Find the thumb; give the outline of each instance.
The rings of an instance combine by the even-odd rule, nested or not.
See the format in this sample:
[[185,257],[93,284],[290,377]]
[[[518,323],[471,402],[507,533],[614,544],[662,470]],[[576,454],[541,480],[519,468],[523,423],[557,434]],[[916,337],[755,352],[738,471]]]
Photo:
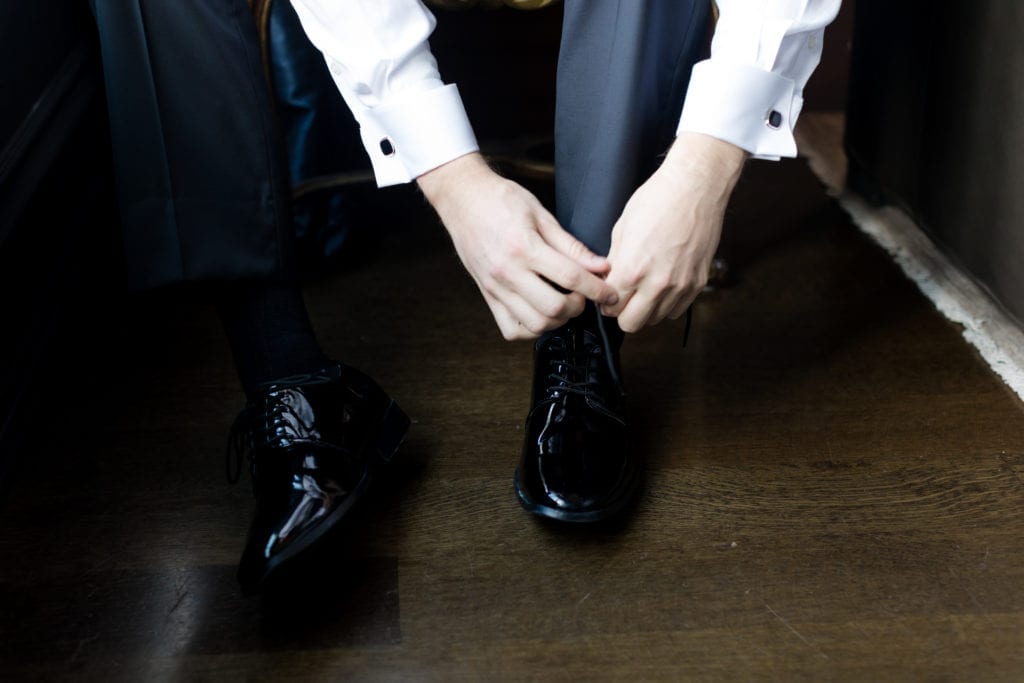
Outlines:
[[578,239],[563,229],[559,223],[549,213],[546,218],[539,221],[539,233],[546,243],[559,252],[593,273],[600,275],[606,274],[610,268],[607,259],[594,253]]

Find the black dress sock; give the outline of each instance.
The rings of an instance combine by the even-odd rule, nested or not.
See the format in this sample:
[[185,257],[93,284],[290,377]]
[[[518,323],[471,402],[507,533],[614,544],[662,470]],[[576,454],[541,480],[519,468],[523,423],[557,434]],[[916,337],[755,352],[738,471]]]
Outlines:
[[239,376],[245,392],[250,398],[260,392],[260,385],[281,378],[310,373],[333,364],[320,348],[310,321],[300,287],[295,284],[275,282],[243,282],[224,286],[220,292],[217,309],[223,323]]

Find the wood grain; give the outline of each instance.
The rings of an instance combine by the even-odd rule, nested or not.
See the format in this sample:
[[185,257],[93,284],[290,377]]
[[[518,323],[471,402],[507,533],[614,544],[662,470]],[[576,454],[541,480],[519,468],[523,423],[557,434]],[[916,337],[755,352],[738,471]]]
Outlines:
[[392,471],[326,547],[269,596],[242,599],[232,579],[252,505],[248,488],[223,482],[222,441],[241,400],[216,319],[199,296],[137,300],[105,312],[110,328],[93,322],[96,344],[67,340],[78,373],[70,384],[89,401],[57,402],[0,517],[0,679],[19,679],[587,680],[1020,680],[1024,675],[1024,427],[1022,406],[877,247],[857,233],[800,162],[751,167],[730,216],[725,250],[741,266],[737,286],[702,296],[688,349],[677,325],[665,325],[627,340],[624,369],[639,448],[647,460],[646,494],[628,520],[594,529],[566,529],[534,521],[520,509],[511,491],[531,373],[529,345],[503,343],[441,230],[416,197],[393,191],[378,196],[381,223],[361,264],[309,286],[308,299],[323,343],[331,353],[373,374],[413,416],[413,430]]

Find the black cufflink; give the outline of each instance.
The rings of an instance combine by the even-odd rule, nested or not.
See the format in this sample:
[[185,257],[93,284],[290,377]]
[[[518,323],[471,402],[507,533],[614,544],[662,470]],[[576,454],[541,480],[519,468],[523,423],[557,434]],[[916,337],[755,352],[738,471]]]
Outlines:
[[379,144],[381,152],[386,156],[392,156],[395,152],[394,147],[389,138],[382,138]]
[[779,111],[775,110],[772,110],[768,112],[765,122],[767,126],[773,129],[778,129],[782,125],[783,117]]

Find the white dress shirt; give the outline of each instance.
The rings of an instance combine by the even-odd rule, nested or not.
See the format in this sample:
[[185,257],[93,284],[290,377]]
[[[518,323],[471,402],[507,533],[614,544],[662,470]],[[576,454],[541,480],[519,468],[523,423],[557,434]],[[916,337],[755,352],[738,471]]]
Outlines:
[[[421,0],[291,0],[306,33],[315,46],[323,52],[337,88],[356,117],[379,187],[407,182],[459,156],[479,149],[456,86],[443,84],[427,41],[437,21]],[[841,0],[718,0],[719,17],[712,44],[711,58],[695,65],[677,131],[699,132],[733,143],[759,158],[774,159],[797,154],[792,132],[801,109],[803,88],[820,59],[824,27],[836,16]]]

